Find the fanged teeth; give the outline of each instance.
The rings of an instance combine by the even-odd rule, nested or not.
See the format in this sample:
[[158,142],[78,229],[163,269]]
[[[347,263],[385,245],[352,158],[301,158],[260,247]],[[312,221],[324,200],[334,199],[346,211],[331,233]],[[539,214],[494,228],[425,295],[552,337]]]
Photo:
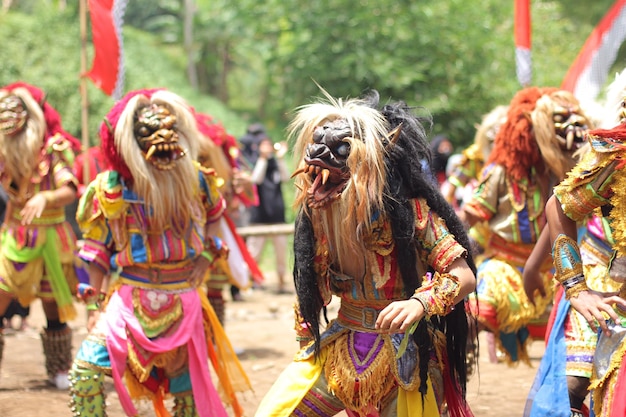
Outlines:
[[300,168],[293,172],[290,178],[293,178],[300,174],[305,172],[308,168],[309,167],[304,167],[306,168]]
[[322,176],[322,184],[326,184],[330,176],[330,170],[314,165],[308,165],[304,167],[297,169],[291,176],[291,179],[302,173],[307,174],[313,175],[313,174]]
[[186,151],[180,149],[178,145],[174,143],[171,144],[167,143],[160,143],[162,144],[151,145],[147,152],[146,151],[145,160],[149,160],[154,154],[154,153],[158,151],[163,152],[167,152],[180,151],[180,155],[174,155],[174,159],[177,159],[177,157],[181,157],[185,155]]
[[324,169],[321,171],[322,177],[322,184],[326,184],[327,181],[330,175],[330,171],[328,169]]
[[575,135],[575,133],[573,129],[567,133],[566,140],[566,149],[572,149],[574,141]]
[[146,161],[150,159],[157,150],[157,147],[154,145],[152,145],[148,150],[146,153],[145,158]]

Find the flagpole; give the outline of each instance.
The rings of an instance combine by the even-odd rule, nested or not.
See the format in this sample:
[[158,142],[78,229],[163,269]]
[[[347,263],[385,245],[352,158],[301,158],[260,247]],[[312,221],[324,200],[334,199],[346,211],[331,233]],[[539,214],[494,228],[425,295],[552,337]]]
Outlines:
[[[87,0],[79,0],[80,28],[81,45],[80,68],[81,119],[81,126],[82,152],[87,152],[89,145],[88,101],[87,94],[87,77],[85,76],[87,69]],[[90,177],[89,166],[90,168],[90,161],[83,159],[83,184],[88,184]]]
[[530,0],[515,0],[514,7],[514,26],[516,69],[516,73],[518,80],[523,88],[528,87],[532,81],[531,35],[531,21]]

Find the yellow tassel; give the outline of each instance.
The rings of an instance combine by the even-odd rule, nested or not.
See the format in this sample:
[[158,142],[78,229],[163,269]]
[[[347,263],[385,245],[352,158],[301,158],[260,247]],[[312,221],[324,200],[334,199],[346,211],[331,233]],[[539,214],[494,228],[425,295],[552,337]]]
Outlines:
[[[370,406],[377,406],[396,384],[396,379],[388,377],[392,374],[391,364],[395,361],[388,346],[383,346],[371,363],[363,373],[358,373],[352,361],[349,349],[354,344],[349,333],[338,338],[335,342],[328,346],[327,361],[325,365],[325,373],[328,383],[329,390],[350,409],[357,411],[364,411]],[[377,341],[370,351],[370,355],[374,353],[379,344],[384,344],[384,340],[380,335]],[[369,355],[363,360],[364,364],[371,359]]]

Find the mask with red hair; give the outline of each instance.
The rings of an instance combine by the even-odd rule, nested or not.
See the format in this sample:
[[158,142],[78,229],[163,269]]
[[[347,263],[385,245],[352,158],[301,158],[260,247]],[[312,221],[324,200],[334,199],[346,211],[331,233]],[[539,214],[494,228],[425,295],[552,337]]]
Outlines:
[[530,178],[532,169],[544,164],[557,178],[562,179],[575,163],[574,152],[582,146],[590,122],[582,110],[578,101],[570,92],[551,87],[529,87],[518,92],[510,102],[506,121],[497,133],[488,162],[500,164],[506,169],[509,176],[516,180]]

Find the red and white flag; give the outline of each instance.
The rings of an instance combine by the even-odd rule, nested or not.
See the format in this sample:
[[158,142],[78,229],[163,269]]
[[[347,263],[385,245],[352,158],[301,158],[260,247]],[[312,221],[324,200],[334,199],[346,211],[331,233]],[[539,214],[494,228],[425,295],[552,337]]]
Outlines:
[[529,86],[532,80],[531,38],[531,27],[530,0],[515,0],[515,8],[514,12],[515,18],[514,31],[515,35],[516,57],[516,72],[518,80],[523,87]]
[[128,0],[88,0],[91,23],[93,42],[95,54],[91,70],[85,74],[93,81],[95,85],[108,95],[112,95],[114,99],[120,99],[123,93],[124,77],[124,66],[122,32],[123,17]]
[[589,102],[595,99],[605,84],[611,67],[615,60],[621,45],[626,38],[626,0],[617,0],[611,8],[591,33],[573,64],[570,67],[562,83],[561,88],[572,92],[582,102]]

